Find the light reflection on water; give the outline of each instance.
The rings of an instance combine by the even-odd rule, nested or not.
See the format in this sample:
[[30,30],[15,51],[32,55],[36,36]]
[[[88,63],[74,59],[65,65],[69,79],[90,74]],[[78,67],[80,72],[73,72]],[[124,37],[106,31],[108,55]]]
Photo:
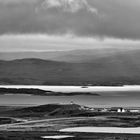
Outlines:
[[71,138],[75,136],[65,135],[58,135],[56,136],[43,136],[40,138],[49,139],[58,139]]
[[132,128],[126,128],[112,127],[74,127],[76,128],[71,128],[61,129],[60,132],[86,132],[91,133],[89,132],[96,133],[115,133],[130,134],[140,134],[140,127]]
[[87,88],[83,88],[80,86],[42,86],[38,85],[40,86],[36,85],[0,85],[0,89],[1,87],[8,88],[36,88],[44,90],[48,90],[62,92],[89,92],[87,91],[94,92],[100,92],[105,91],[103,92],[108,91],[106,92],[113,91],[140,91],[140,85],[134,85],[130,86],[132,85],[126,86],[128,85],[124,86],[90,86]]

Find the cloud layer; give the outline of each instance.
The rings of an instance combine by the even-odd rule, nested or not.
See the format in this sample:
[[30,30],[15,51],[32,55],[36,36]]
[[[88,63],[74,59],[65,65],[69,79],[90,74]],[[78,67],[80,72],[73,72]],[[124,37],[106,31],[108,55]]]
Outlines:
[[79,37],[71,35],[65,35],[59,36],[53,35],[31,34],[33,35],[4,35],[0,37],[0,52],[19,52],[24,51],[22,52],[31,51],[41,52],[44,51],[59,51],[83,49],[103,49],[101,50],[109,48],[117,50],[123,49],[128,50],[128,49],[132,49],[137,50],[135,49],[140,49],[140,41],[125,40],[117,39],[111,39],[109,38],[104,40],[100,40],[91,38],[83,37]]
[[41,34],[60,35],[70,33],[82,37],[114,38],[124,39],[139,40],[140,38],[140,1],[138,0],[122,0],[116,0],[118,1],[112,0],[77,0],[0,0],[0,35],[7,34],[36,34],[40,33]]
[[97,14],[98,13],[97,9],[93,8],[95,7],[90,6],[86,0],[46,0],[42,3],[42,7],[45,9],[57,8],[61,8],[64,12],[70,12],[74,13],[79,11],[82,10],[86,10],[93,13]]

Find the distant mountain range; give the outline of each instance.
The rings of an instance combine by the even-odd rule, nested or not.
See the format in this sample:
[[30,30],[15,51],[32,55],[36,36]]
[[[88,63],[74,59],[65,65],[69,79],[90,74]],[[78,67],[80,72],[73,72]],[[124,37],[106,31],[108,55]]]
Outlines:
[[[0,54],[0,84],[15,84],[44,85],[89,85],[87,84],[96,85],[124,85],[129,84],[133,85],[136,84],[140,84],[140,50],[116,50],[106,49],[105,51],[99,49],[95,50],[80,50],[64,52],[59,52],[55,53],[55,52],[34,53],[30,52],[21,54],[22,53],[3,53],[3,55]],[[28,58],[32,56],[34,58]],[[15,58],[17,60],[11,60]]]
[[96,48],[94,49],[89,49],[77,50],[73,50],[49,51],[38,51],[32,52],[34,51],[16,52],[0,52],[0,60],[12,60],[21,59],[34,58],[47,60],[58,61],[63,62],[61,61],[68,62],[78,62],[76,63],[83,62],[88,62],[101,58],[108,57],[112,56],[121,55],[125,57],[126,54],[129,58],[130,57],[137,55],[138,56],[140,52],[140,49],[129,49],[109,48]]

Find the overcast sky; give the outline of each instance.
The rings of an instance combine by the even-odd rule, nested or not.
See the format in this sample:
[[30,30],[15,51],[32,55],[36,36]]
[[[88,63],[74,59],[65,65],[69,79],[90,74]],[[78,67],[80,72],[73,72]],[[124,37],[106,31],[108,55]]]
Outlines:
[[83,49],[98,47],[107,47],[108,44],[113,47],[124,46],[131,44],[131,46],[139,46],[140,34],[140,0],[0,0],[0,51],[21,51],[36,50],[34,51],[53,50],[76,49],[85,48]]

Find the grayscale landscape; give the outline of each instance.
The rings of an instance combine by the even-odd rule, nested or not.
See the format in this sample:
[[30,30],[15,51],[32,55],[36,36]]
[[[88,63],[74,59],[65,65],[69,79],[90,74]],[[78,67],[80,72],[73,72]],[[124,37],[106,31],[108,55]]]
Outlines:
[[93,140],[140,140],[140,13],[140,0],[0,0],[0,140]]

